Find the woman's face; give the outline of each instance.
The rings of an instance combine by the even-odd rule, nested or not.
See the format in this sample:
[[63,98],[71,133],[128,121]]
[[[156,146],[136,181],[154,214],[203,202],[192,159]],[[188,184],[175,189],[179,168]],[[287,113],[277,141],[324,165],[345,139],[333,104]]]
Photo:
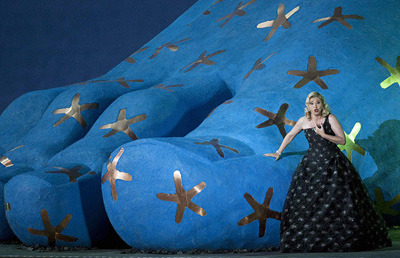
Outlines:
[[322,102],[320,98],[316,97],[311,97],[309,101],[308,107],[311,112],[311,114],[316,115],[321,115],[322,111]]

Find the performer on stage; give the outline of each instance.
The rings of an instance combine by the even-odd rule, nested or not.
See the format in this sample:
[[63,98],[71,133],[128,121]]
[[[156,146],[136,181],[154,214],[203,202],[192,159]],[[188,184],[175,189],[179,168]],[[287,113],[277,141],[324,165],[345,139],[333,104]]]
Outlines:
[[268,153],[263,155],[273,157],[278,160],[283,151],[299,132],[303,130],[309,143],[309,149],[295,170],[292,179],[283,208],[281,222],[281,242],[280,248],[281,252],[317,252],[354,251],[369,250],[383,247],[392,246],[384,220],[372,202],[362,180],[352,164],[336,145],[339,144],[344,145],[346,141],[342,127],[336,117],[330,113],[330,109],[323,96],[316,92],[311,92],[307,97],[306,101],[305,116],[301,117],[293,128],[285,137],[276,153]]

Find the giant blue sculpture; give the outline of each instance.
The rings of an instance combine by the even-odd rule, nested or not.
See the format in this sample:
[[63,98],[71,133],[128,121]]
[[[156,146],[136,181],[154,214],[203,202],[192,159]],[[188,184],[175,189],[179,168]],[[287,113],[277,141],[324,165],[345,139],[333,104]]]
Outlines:
[[140,249],[163,249],[167,250],[260,248],[279,245],[280,214],[293,171],[307,146],[304,136],[297,137],[279,162],[261,155],[277,149],[283,137],[303,113],[305,97],[312,91],[322,92],[350,139],[344,148],[367,184],[371,197],[377,200],[377,205],[391,224],[399,224],[399,173],[398,128],[400,121],[400,95],[397,60],[400,48],[399,15],[400,3],[396,0],[345,1],[291,0],[281,2],[256,0],[200,0],[165,30],[105,75],[90,81],[55,89],[30,93],[15,100],[0,118],[2,156],[0,173],[1,187],[4,191],[5,215],[0,215],[1,239],[7,239],[14,234],[26,244],[78,246],[91,246],[104,239],[111,226],[131,246]]

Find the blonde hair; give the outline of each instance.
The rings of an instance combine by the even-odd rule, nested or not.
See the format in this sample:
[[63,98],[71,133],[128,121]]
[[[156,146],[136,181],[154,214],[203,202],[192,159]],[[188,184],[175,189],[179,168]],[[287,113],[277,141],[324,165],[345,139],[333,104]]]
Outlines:
[[305,105],[306,105],[305,111],[305,115],[308,120],[312,119],[311,118],[311,110],[309,110],[308,106],[310,99],[316,97],[320,99],[322,103],[321,102],[322,112],[322,116],[324,116],[324,117],[330,114],[331,113],[330,110],[329,106],[326,102],[324,98],[320,93],[316,92],[312,92],[307,96]]

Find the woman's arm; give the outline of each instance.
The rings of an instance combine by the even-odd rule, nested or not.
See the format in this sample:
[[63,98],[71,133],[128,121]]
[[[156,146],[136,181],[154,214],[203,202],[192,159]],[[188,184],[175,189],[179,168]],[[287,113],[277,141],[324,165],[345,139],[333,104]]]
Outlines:
[[328,118],[332,129],[335,134],[335,136],[326,134],[322,126],[314,128],[315,132],[321,136],[322,137],[336,144],[338,144],[345,145],[346,141],[346,139],[342,127],[336,117],[332,114],[330,114]]
[[301,117],[296,123],[294,127],[292,129],[284,138],[279,148],[276,152],[277,153],[270,153],[262,154],[265,156],[273,157],[277,158],[274,160],[277,160],[280,156],[283,151],[297,135],[302,129],[305,117]]

